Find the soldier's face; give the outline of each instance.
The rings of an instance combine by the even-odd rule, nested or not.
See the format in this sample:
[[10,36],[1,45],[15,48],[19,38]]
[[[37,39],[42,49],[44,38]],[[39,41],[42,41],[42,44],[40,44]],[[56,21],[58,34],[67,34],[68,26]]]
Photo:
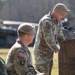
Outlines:
[[57,20],[58,22],[62,20],[63,18],[64,20],[65,15],[62,15],[58,13],[57,18]]
[[34,35],[29,35],[29,43],[32,43],[34,38]]
[[60,14],[60,13],[56,11],[55,14],[56,19],[58,22],[62,20],[62,18],[63,20],[66,15],[67,14]]

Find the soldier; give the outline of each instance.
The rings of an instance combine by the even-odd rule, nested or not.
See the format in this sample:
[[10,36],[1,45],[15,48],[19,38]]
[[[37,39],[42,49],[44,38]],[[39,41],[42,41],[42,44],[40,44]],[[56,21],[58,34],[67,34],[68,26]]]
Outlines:
[[53,64],[53,56],[54,52],[58,52],[60,48],[59,46],[64,39],[63,33],[61,28],[62,26],[61,20],[68,14],[70,10],[68,10],[66,6],[64,4],[60,3],[59,3],[55,5],[52,11],[53,12],[50,12],[42,18],[39,22],[39,26],[37,31],[36,38],[34,46],[34,50],[35,60],[36,69],[41,72],[45,73],[45,75],[51,75],[51,72]]
[[29,49],[26,47],[31,43],[32,43],[34,37],[35,31],[34,25],[33,27],[32,25],[27,23],[24,23],[22,24],[18,27],[17,34],[18,34],[18,38],[16,42],[11,48],[8,53],[6,60],[6,61],[7,68],[9,75],[36,75],[36,70],[35,72],[33,65],[32,67],[31,59],[31,55]]

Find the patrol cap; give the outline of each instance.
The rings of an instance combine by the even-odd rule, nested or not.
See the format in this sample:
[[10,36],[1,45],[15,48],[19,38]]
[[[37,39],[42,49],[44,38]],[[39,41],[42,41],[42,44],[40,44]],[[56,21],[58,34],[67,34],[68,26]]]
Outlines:
[[53,10],[57,10],[60,14],[68,14],[70,10],[62,3],[59,3],[55,5]]
[[29,23],[25,23],[21,24],[18,28],[18,31],[16,32],[20,32],[19,31],[26,34],[34,35],[35,33],[35,26]]

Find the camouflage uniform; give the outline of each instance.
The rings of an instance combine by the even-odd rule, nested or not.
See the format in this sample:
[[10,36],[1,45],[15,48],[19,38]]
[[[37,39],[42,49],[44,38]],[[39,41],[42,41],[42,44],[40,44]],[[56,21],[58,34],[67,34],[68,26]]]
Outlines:
[[9,75],[36,75],[36,73],[32,65],[31,64],[31,56],[29,51],[27,47],[23,45],[20,41],[16,41],[16,42],[13,46],[9,51],[8,55],[7,56],[6,62],[7,68]]
[[[44,72],[45,74],[46,75],[51,75],[51,71],[53,63],[53,53],[58,51],[59,49],[57,45],[57,44],[61,43],[64,39],[63,34],[61,29],[61,25],[58,25],[62,23],[58,23],[54,21],[52,15],[49,13],[46,15],[40,20],[39,25],[36,36],[35,44],[34,45],[34,49],[35,61],[36,69],[41,72]],[[46,22],[49,21],[49,24]]]

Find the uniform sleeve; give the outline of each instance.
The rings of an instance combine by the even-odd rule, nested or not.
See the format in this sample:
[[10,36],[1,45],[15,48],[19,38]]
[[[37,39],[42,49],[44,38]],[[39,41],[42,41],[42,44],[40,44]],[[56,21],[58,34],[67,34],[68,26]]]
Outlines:
[[28,65],[26,54],[23,50],[19,49],[21,50],[16,51],[14,55],[14,61],[13,59],[14,63],[14,67],[16,71],[17,74],[20,75],[36,75],[35,72],[34,67],[33,69],[33,65],[32,67],[29,63]]
[[51,50],[55,52],[58,51],[59,48],[58,47],[56,44],[56,43],[52,30],[53,29],[52,26],[52,22],[50,20],[46,20],[42,23],[44,24],[42,27],[43,35],[46,43],[50,48]]
[[61,42],[65,40],[65,39],[62,29],[62,24],[60,22],[58,25],[58,32],[57,36],[59,37],[57,37],[59,44],[63,43]]

